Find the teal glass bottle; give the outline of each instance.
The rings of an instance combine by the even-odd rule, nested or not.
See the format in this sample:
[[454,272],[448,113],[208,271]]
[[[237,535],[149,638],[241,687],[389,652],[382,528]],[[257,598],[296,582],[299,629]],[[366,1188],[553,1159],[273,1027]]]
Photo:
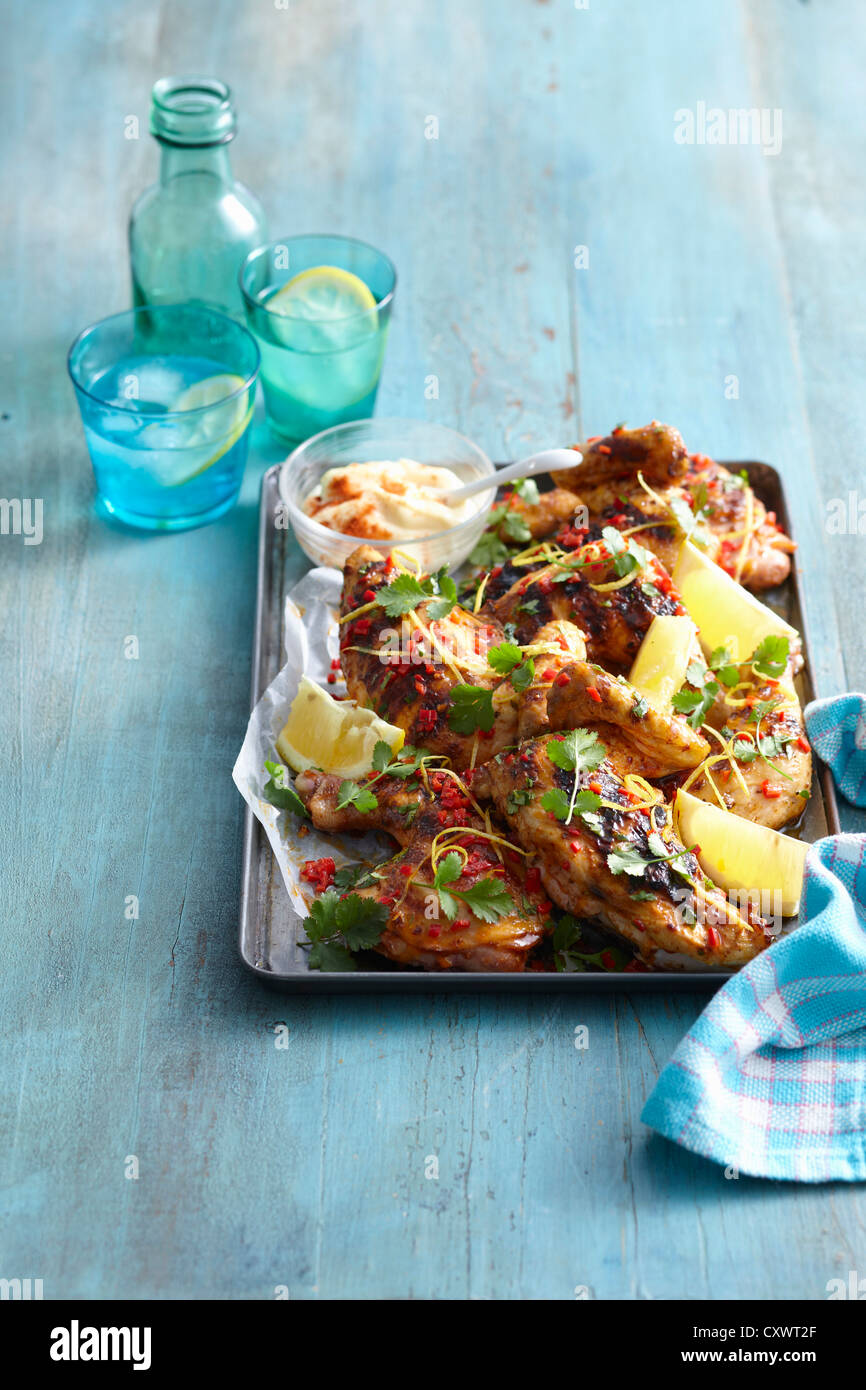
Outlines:
[[256,197],[232,176],[228,148],[236,132],[236,115],[230,88],[211,78],[161,78],[153,88],[149,129],[161,146],[160,180],[137,199],[130,218],[129,239],[134,307],[190,301],[209,305],[239,318],[244,314],[238,280],[239,268],[249,252],[267,240],[264,212]]

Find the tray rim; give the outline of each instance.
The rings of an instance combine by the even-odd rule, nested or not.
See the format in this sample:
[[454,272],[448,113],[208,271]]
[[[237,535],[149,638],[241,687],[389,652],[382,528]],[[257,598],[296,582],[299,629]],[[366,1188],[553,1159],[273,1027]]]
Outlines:
[[[254,889],[257,855],[269,847],[250,805],[245,806],[237,948],[244,969],[265,985],[280,992],[330,994],[525,993],[576,991],[580,993],[643,992],[660,993],[713,992],[740,972],[736,971],[606,972],[434,972],[398,970],[379,971],[282,973],[264,968],[246,954],[251,922],[255,920]],[[266,468],[261,481],[259,511],[257,579],[250,690],[250,712],[255,706],[264,687],[260,682],[271,548],[268,543],[273,500],[278,500],[277,479],[281,462]],[[839,834],[841,829],[834,785],[829,768],[815,756],[829,835]],[[792,565],[790,580],[800,615],[804,652],[813,694],[810,635],[796,566]],[[784,480],[778,469],[760,460],[719,461],[731,470],[764,468],[774,476],[789,516]]]

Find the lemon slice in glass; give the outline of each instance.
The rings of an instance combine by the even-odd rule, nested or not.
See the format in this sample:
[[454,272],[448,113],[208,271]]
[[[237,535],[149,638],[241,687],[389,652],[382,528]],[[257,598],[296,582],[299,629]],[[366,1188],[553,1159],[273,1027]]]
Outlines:
[[[165,487],[178,487],[198,477],[221,459],[237,442],[249,424],[254,409],[254,391],[234,395],[244,387],[244,379],[234,374],[220,373],[193,383],[172,400],[166,408],[169,418],[164,420],[158,418],[141,432],[142,441],[151,452],[148,468],[155,478]],[[203,410],[200,417],[187,423],[170,417],[175,413]]]
[[334,266],[324,265],[302,271],[291,279],[266,301],[268,311],[318,322],[345,318],[376,307],[376,300],[366,283],[353,273]]
[[[690,616],[698,626],[701,644],[707,653],[727,644],[734,662],[745,662],[768,635],[786,636],[791,642],[799,637],[796,630],[739,584],[713,561],[687,541],[681,549],[672,577]],[[730,650],[732,641],[737,650]]]
[[373,750],[377,742],[384,741],[396,757],[405,740],[404,730],[383,721],[373,711],[358,707],[354,702],[334,700],[325,690],[304,676],[290,710],[289,717],[277,740],[277,750],[286,763],[297,773],[314,767],[347,778],[357,777],[371,771]]
[[277,337],[280,343],[299,353],[340,353],[376,337],[378,326],[377,301],[365,282],[353,273],[334,266],[323,265],[300,272],[266,300],[266,309],[281,317]]
[[643,640],[628,678],[629,682],[659,710],[670,710],[672,697],[682,687],[691,656],[695,650],[695,624],[689,616],[657,615],[652,621]]
[[782,916],[793,916],[798,911],[808,844],[741,817],[679,790],[675,802],[675,816],[679,837],[687,849],[693,847],[702,869],[719,886],[726,889],[747,890],[756,894],[780,893]]

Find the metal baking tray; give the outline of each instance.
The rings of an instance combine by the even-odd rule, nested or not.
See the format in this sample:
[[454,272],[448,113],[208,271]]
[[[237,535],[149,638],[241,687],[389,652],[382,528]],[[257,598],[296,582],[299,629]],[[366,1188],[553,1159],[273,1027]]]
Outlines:
[[[679,971],[648,973],[602,972],[564,973],[531,971],[510,973],[403,970],[368,952],[369,965],[354,972],[334,973],[307,970],[303,922],[294,911],[265,835],[251,810],[247,807],[243,851],[239,946],[242,962],[263,982],[288,991],[326,993],[391,992],[435,993],[447,992],[648,991],[717,990],[733,971]],[[309,566],[286,524],[277,525],[279,464],[264,473],[261,491],[256,618],[252,662],[251,709],[279,669],[283,659],[283,616],[285,595]],[[831,775],[816,759],[811,796],[800,832],[809,841],[840,831]],[[802,632],[807,666],[796,682],[803,705],[813,697],[810,673],[808,635],[806,631],[795,564],[786,584],[763,598]],[[745,469],[758,496],[788,530],[788,515],[781,476],[769,464],[753,462],[727,464],[733,470]]]

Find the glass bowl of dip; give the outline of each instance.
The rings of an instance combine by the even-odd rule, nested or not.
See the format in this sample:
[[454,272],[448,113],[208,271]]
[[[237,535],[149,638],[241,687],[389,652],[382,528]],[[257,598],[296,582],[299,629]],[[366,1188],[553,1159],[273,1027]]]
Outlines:
[[[278,489],[299,545],[314,563],[342,569],[348,556],[360,545],[369,544],[385,555],[396,550],[414,559],[425,573],[445,566],[454,570],[466,559],[483,532],[496,492],[495,469],[487,455],[468,438],[445,426],[418,420],[382,418],[343,423],[317,434],[295,449],[281,465]],[[464,500],[458,509],[448,509],[437,494],[443,483],[454,488],[489,475],[492,487]],[[330,494],[340,497],[340,513],[319,511],[332,525],[324,524],[307,513],[307,506],[319,507]],[[454,482],[433,473],[447,469]],[[364,475],[369,467],[370,487],[364,488]],[[342,529],[332,529],[338,520]]]

